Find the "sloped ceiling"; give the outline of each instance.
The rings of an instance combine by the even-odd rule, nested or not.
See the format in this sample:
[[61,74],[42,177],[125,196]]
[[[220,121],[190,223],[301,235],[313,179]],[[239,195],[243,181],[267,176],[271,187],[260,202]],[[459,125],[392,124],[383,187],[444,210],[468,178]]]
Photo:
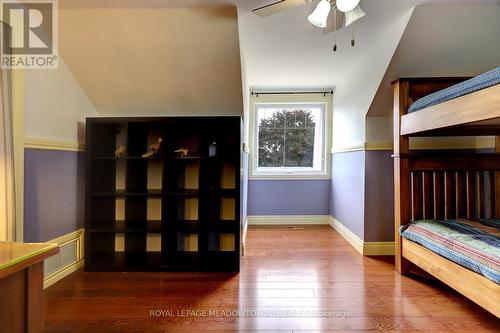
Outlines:
[[68,2],[63,2],[59,14],[60,53],[82,87],[101,115],[151,115],[174,114],[194,115],[199,114],[242,114],[242,87],[237,18],[236,7],[198,8],[126,8],[126,6],[105,8],[68,8]]
[[474,76],[494,68],[500,66],[500,0],[497,5],[476,6],[464,5],[444,6],[436,5],[420,6],[416,8],[386,72],[368,113],[369,116],[390,116],[392,112],[392,93],[391,82],[398,77],[455,76]]

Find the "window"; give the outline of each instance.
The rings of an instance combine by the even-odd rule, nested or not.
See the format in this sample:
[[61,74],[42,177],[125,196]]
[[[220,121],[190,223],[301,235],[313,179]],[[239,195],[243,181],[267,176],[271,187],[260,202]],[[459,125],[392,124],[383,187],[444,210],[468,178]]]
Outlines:
[[253,174],[266,176],[301,176],[326,176],[325,149],[326,145],[325,140],[326,136],[325,131],[326,103],[290,104],[263,104],[255,103],[254,157]]

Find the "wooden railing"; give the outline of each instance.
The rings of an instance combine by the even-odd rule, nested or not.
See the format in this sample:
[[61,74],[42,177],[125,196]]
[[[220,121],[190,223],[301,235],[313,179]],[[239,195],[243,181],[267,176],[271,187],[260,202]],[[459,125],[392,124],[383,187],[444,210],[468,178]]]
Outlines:
[[410,187],[411,209],[411,220],[432,219],[447,219],[464,218],[468,219],[498,217],[498,209],[500,205],[500,199],[497,194],[499,185],[496,180],[496,175],[500,169],[500,154],[462,154],[458,155],[444,154],[440,156],[427,156],[423,154],[420,156],[410,157]]

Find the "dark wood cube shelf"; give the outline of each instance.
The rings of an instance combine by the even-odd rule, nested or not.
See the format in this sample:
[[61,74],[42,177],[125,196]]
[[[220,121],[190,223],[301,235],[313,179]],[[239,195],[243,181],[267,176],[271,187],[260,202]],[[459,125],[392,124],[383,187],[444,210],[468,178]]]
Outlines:
[[[87,118],[86,129],[86,232],[85,271],[223,271],[234,272],[239,271],[240,247],[240,154],[241,117],[156,117],[152,118]],[[161,144],[157,153],[149,157],[141,157],[147,152],[150,145],[156,143],[161,137]],[[122,156],[115,156],[115,151],[123,146],[127,152]],[[175,150],[189,149],[189,156],[183,156]]]

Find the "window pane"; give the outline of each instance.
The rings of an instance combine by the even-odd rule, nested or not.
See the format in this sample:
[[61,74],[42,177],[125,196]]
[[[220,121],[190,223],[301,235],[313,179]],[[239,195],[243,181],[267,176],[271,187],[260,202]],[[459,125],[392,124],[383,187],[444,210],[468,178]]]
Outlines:
[[276,129],[265,127],[261,128],[259,132],[259,167],[280,167],[283,165],[284,149],[284,134],[283,129]]
[[314,167],[314,149],[316,130],[316,122],[319,120],[321,109],[314,107],[310,109],[306,108],[259,108],[257,113],[259,130],[258,135],[258,162],[258,166],[267,168],[298,167],[305,167],[310,168]]
[[259,120],[259,167],[281,167],[283,163],[284,135],[285,113],[279,109],[261,109],[258,114]]
[[306,126],[306,119],[307,115],[310,115],[310,111],[306,110],[288,110],[286,113],[286,127],[290,129],[297,128],[305,128]]
[[285,150],[285,160],[284,167],[313,167],[314,149],[314,127],[309,129],[287,129],[286,133]]

